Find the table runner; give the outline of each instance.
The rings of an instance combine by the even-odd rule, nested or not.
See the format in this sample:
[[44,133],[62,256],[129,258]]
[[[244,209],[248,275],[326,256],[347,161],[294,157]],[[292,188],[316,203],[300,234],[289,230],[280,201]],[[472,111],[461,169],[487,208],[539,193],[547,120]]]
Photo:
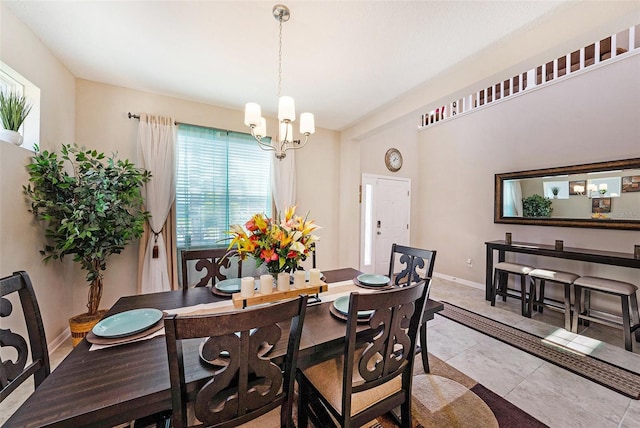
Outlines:
[[[180,315],[202,315],[229,312],[240,310],[234,307],[231,300],[216,302],[166,310],[164,312],[171,315],[175,314]],[[347,295],[355,291],[365,294],[377,291],[373,289],[367,289],[356,286],[352,280],[327,284],[329,290],[320,294],[321,302],[319,303],[331,302],[342,296]],[[93,351],[150,339],[156,337],[165,335],[165,330],[162,328],[156,332],[140,338],[125,342],[114,344],[104,345],[92,344],[89,351]]]

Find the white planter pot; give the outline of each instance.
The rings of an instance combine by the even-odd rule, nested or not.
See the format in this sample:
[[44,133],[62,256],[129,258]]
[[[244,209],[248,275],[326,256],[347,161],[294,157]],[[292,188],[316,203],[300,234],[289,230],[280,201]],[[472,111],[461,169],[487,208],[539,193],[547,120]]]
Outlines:
[[0,141],[4,141],[5,142],[14,144],[17,146],[21,146],[23,142],[23,136],[20,134],[18,132],[4,129],[0,129]]

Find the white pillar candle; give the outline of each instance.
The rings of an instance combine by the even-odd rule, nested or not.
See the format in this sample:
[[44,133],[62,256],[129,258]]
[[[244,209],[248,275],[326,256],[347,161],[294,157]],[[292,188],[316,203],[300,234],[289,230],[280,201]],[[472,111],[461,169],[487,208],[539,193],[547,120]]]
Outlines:
[[269,294],[271,294],[273,290],[273,276],[269,274],[264,274],[260,276],[260,293],[264,295]]
[[320,285],[320,270],[315,268],[313,268],[309,270],[309,281],[311,286],[315,286]]
[[254,290],[255,282],[253,277],[244,277],[242,278],[241,279],[241,296],[245,298],[254,296]]
[[294,273],[294,281],[293,288],[298,289],[304,288],[305,284],[305,280],[306,276],[305,271],[301,270],[296,270]]
[[277,278],[277,289],[280,291],[288,291],[290,288],[290,277],[289,273],[285,272],[279,272]]

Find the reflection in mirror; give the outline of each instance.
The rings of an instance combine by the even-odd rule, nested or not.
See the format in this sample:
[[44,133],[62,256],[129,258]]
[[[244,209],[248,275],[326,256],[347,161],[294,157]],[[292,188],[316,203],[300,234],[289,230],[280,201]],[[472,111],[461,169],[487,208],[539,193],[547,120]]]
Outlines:
[[556,168],[496,174],[495,187],[494,222],[501,223],[530,224],[560,226],[635,229],[640,230],[640,159],[623,160]]

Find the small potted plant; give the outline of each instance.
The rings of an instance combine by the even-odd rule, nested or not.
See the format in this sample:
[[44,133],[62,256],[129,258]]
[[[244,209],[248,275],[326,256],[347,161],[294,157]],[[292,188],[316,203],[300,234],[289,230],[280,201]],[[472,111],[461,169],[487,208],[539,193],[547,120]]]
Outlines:
[[551,189],[554,199],[557,198],[559,191],[559,187],[554,186],[554,187],[551,188]]
[[523,217],[550,217],[553,210],[552,206],[552,201],[548,198],[542,196],[538,194],[534,194],[522,200],[523,204]]
[[22,145],[23,140],[23,136],[18,132],[24,121],[31,110],[32,106],[27,101],[25,96],[13,91],[6,93],[0,91],[0,117],[4,129],[0,130],[0,140],[14,144],[18,146]]
[[[72,317],[69,321],[75,346],[105,313],[99,309],[103,286],[103,272],[106,268],[106,260],[110,255],[120,253],[128,243],[142,236],[144,223],[150,215],[143,209],[141,186],[151,178],[150,172],[138,169],[127,160],[116,160],[115,155],[108,158],[102,153],[73,145],[62,145],[60,160],[55,152],[40,151],[36,145],[32,163],[27,166],[31,182],[23,188],[35,217],[44,223],[46,243],[41,253],[46,261],[71,256],[87,273],[86,278],[90,286],[86,313]],[[71,166],[72,176],[65,167],[65,162]]]

